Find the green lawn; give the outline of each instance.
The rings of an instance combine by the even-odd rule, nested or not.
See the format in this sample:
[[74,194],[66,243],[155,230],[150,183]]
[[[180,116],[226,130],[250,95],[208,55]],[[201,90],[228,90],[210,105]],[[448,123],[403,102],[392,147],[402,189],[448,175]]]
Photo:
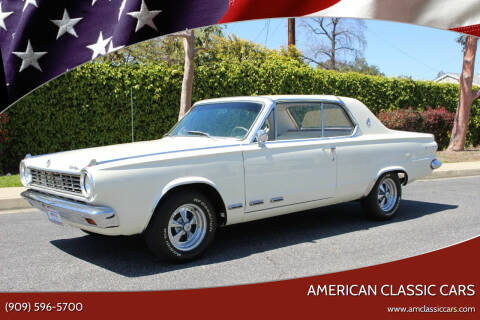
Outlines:
[[9,187],[21,187],[22,185],[20,181],[19,175],[13,175],[9,176],[0,176],[0,188]]

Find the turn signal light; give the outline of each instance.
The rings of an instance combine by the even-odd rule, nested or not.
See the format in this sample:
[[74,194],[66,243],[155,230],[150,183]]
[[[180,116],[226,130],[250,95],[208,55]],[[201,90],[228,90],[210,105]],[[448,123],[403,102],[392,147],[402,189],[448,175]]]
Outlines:
[[93,219],[89,218],[85,218],[86,222],[92,225],[96,225],[94,226],[98,225],[96,223]]

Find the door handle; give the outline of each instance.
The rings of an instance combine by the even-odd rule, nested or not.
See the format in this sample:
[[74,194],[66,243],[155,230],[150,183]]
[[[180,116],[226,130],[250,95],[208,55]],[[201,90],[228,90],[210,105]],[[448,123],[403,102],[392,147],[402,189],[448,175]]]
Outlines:
[[336,153],[336,146],[327,146],[322,149],[326,150],[329,150],[329,153],[332,161],[335,161]]

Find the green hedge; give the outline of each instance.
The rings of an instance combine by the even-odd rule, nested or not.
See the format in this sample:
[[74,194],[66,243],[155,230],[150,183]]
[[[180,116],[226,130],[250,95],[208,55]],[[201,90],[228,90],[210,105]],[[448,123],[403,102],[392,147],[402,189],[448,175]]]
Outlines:
[[[127,142],[131,141],[130,110],[130,89],[133,88],[136,141],[160,138],[177,120],[183,72],[180,67],[170,67],[164,64],[152,66],[111,66],[100,62],[87,64],[49,83],[23,99],[8,110],[8,137],[0,165],[0,171],[16,173],[19,161],[27,153],[40,154],[73,149]],[[444,106],[450,111],[455,111],[458,99],[458,86],[450,84],[436,84],[426,81],[417,81],[370,76],[353,73],[340,73],[314,69],[288,57],[273,54],[264,63],[255,63],[248,60],[237,63],[226,61],[196,68],[195,73],[193,100],[225,96],[274,94],[329,94],[354,97],[365,103],[375,113],[385,110],[411,107],[422,110],[427,106]],[[469,144],[479,145],[480,109],[476,100],[473,110],[467,140]]]

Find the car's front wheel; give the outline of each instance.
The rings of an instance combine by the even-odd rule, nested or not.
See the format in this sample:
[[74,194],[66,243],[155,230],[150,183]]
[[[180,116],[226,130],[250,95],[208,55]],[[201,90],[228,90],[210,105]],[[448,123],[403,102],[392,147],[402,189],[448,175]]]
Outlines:
[[183,192],[171,195],[161,203],[155,211],[154,215],[145,233],[145,237],[147,245],[152,252],[161,259],[176,262],[186,262],[195,259],[203,253],[214,239],[217,226],[216,216],[213,207],[208,198],[199,192],[193,191],[183,191]]
[[393,218],[397,212],[400,204],[402,190],[401,189],[401,184],[397,174],[392,172],[390,172],[383,175],[379,178],[368,196],[362,199],[362,206],[370,218],[378,220],[387,220]]

